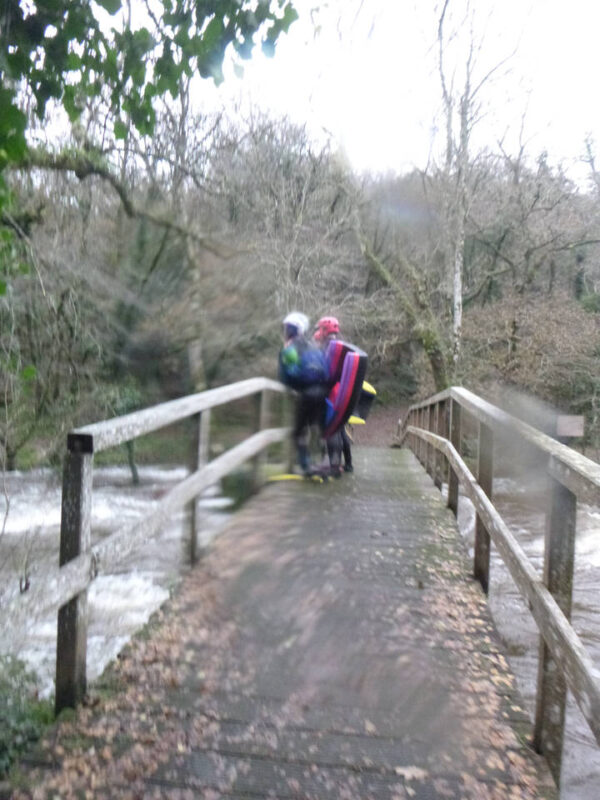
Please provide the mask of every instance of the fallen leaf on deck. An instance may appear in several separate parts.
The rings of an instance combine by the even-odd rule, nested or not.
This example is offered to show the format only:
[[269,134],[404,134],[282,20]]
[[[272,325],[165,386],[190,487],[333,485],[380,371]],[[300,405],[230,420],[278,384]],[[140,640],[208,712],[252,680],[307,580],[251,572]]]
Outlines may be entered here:
[[428,777],[428,772],[416,766],[396,766],[393,772],[407,780],[423,780]]

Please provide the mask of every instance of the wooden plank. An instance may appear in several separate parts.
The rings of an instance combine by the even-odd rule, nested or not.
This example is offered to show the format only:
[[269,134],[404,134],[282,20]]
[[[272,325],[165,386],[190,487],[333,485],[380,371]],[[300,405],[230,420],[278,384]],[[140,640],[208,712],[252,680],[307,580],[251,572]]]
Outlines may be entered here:
[[600,743],[600,674],[582,643],[551,594],[545,586],[518,543],[455,449],[446,439],[411,427],[407,432],[426,439],[444,452],[459,476],[465,493],[473,503],[519,590],[530,606],[531,612],[552,655],[565,677],[567,684],[590,727],[598,743]]
[[157,533],[163,523],[169,519],[171,514],[183,506],[199,493],[264,448],[276,442],[285,440],[289,434],[289,428],[268,429],[256,434],[212,461],[173,489],[162,501],[157,511],[157,520],[153,519],[154,511],[137,523],[125,527],[114,533],[92,550],[77,557],[62,567],[51,568],[37,578],[32,575],[30,589],[23,595],[16,594],[0,607],[0,636],[10,637],[12,631],[23,628],[45,611],[62,606],[87,587],[101,569],[107,571],[118,563],[123,556]]
[[451,389],[446,389],[418,403],[411,405],[408,412],[409,413],[416,410],[430,405],[431,404],[445,401],[450,399],[451,395]]
[[279,392],[286,392],[290,390],[279,382],[260,377],[250,379],[192,395],[109,420],[92,424],[72,431],[72,435],[92,437],[94,452],[98,452],[156,430],[211,408],[267,389]]

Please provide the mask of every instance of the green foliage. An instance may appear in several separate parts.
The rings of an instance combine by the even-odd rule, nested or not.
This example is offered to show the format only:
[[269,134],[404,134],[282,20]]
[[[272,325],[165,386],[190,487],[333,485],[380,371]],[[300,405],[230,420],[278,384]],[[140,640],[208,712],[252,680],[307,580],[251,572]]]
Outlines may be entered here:
[[27,670],[23,662],[9,656],[1,656],[0,661],[0,776],[4,776],[20,753],[40,736],[45,726],[53,721],[52,704],[47,700],[38,700],[36,692],[36,676]]
[[25,86],[32,93],[37,114],[43,119],[48,101],[54,100],[63,106],[73,121],[81,114],[86,98],[106,93],[109,98],[116,138],[124,138],[125,130],[122,114],[128,115],[135,128],[142,134],[151,134],[155,124],[154,97],[168,93],[175,97],[179,94],[181,77],[197,73],[218,83],[223,79],[222,66],[226,51],[231,46],[240,58],[249,58],[258,36],[266,49],[272,49],[279,35],[287,30],[297,16],[290,0],[265,1],[227,0],[190,3],[185,0],[162,0],[162,12],[153,19],[154,28],[130,28],[121,17],[122,0],[98,0],[97,5],[114,17],[109,24],[96,6],[84,0],[55,0],[51,3],[35,0],[27,4],[12,2],[5,5],[0,50],[0,73],[3,87],[0,91],[0,172],[8,162],[18,162],[26,152],[26,118],[19,106],[19,98],[12,87]]
[[253,474],[251,469],[247,468],[241,468],[227,475],[222,480],[222,490],[224,495],[232,499],[233,503],[230,510],[237,510],[254,492]]
[[121,383],[106,387],[102,403],[103,411],[103,416],[110,417],[120,416],[137,410],[143,406],[144,400],[142,393],[139,386],[135,380],[131,378],[124,378]]
[[593,313],[600,313],[600,293],[591,292],[583,295],[580,299],[580,302],[585,311]]
[[15,232],[0,228],[0,276],[5,288],[0,300],[0,373],[3,391],[0,400],[0,450],[5,456],[4,468],[15,469],[17,456],[23,447],[43,436],[45,446],[51,447],[53,438],[62,440],[65,426],[69,425],[83,398],[91,392],[100,354],[98,344],[86,324],[89,317],[89,299],[59,274],[48,276],[42,281],[34,266],[28,244]]

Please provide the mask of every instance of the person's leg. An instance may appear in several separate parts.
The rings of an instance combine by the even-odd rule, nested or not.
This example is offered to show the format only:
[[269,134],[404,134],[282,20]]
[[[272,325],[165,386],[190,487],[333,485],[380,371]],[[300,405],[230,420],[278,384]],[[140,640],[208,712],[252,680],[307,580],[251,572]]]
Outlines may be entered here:
[[313,432],[317,438],[319,448],[321,452],[321,464],[317,467],[317,471],[328,468],[325,462],[326,454],[326,449],[323,434],[325,419],[325,388],[319,385],[311,386],[304,394],[303,397],[309,436]]
[[341,431],[342,448],[343,452],[344,464],[344,470],[348,472],[352,472],[353,470],[352,456],[350,439],[348,435],[344,426]]
[[341,473],[342,440],[341,433],[338,431],[327,440],[327,446],[330,464],[330,468],[332,475],[339,477]]
[[308,445],[310,433],[309,425],[310,423],[310,404],[304,395],[300,395],[297,399],[294,425],[292,437],[296,447],[297,459],[299,465],[303,472],[307,472],[310,466],[309,448]]

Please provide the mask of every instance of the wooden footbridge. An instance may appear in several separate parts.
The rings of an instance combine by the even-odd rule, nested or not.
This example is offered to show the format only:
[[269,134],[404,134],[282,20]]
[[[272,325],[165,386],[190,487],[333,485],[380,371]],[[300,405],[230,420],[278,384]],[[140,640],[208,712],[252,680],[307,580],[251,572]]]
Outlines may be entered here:
[[[462,389],[452,389],[411,410],[399,436],[410,448],[356,448],[354,474],[325,484],[302,481],[262,484],[268,460],[285,455],[286,427],[267,427],[283,392],[281,385],[258,378],[71,433],[63,489],[62,567],[12,601],[3,624],[18,625],[42,606],[60,605],[57,665],[57,707],[79,706],[76,713],[62,719],[21,764],[12,797],[325,798],[505,799],[557,797],[553,776],[559,779],[566,686],[571,690],[596,736],[600,725],[598,674],[568,621],[576,497],[597,498],[600,467]],[[190,503],[206,486],[250,458],[256,486],[263,485],[201,558],[192,545],[195,563],[175,595],[95,685],[87,688],[85,676],[86,590],[97,574],[158,529],[174,509]],[[164,499],[159,513],[94,545],[90,528],[93,453],[189,415],[199,415],[198,469]],[[537,576],[490,502],[494,435],[509,426],[528,447],[546,452],[556,492],[549,515],[545,576]],[[486,603],[490,541],[499,551],[528,602],[542,634],[537,715],[533,725],[524,710]],[[257,393],[257,434],[206,464],[210,407]],[[469,563],[455,523],[459,484],[475,505],[479,519],[474,569]],[[477,484],[461,457],[461,415],[469,414],[479,435]],[[448,503],[437,489],[449,472]]]

